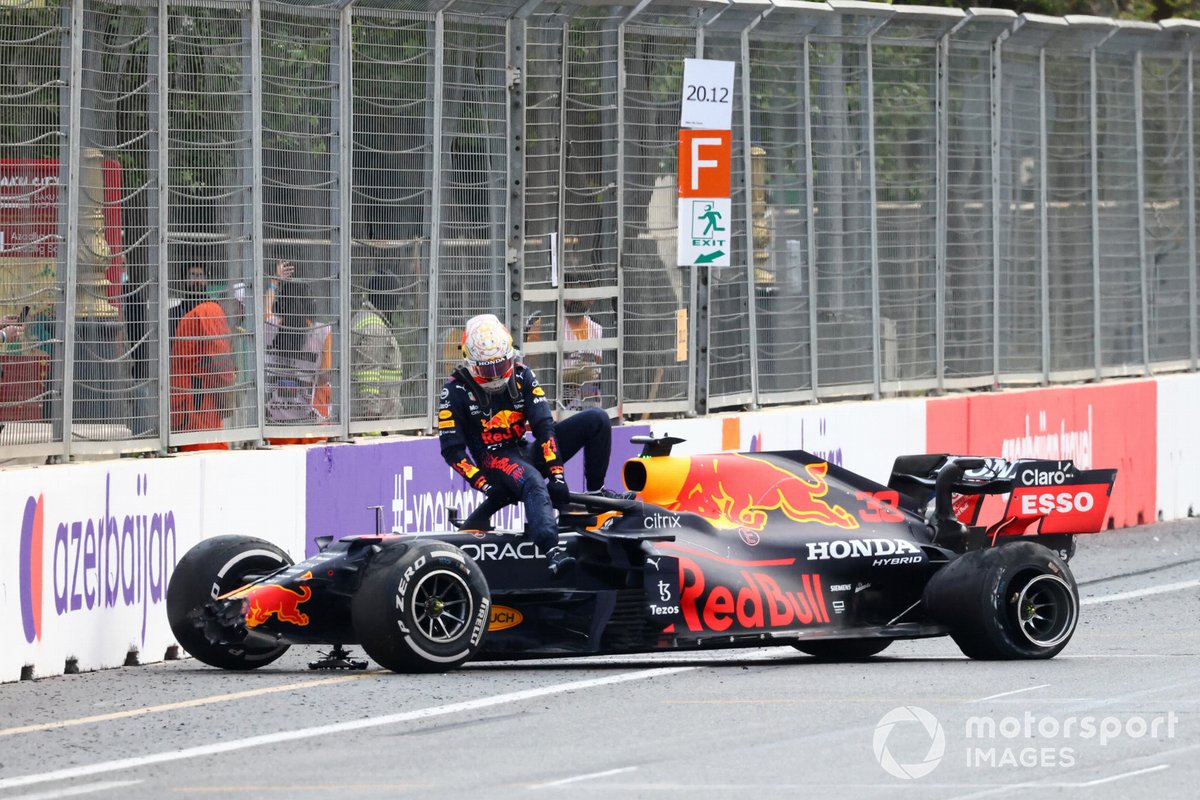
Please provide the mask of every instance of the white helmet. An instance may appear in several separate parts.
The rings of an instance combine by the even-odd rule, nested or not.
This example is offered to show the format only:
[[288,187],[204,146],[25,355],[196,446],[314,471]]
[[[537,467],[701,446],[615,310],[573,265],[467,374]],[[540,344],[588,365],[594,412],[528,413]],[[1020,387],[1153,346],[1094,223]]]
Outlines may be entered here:
[[467,368],[472,377],[481,388],[490,393],[497,393],[503,390],[515,370],[516,352],[513,347],[511,334],[495,315],[486,314],[473,317],[466,323],[462,343],[462,349]]

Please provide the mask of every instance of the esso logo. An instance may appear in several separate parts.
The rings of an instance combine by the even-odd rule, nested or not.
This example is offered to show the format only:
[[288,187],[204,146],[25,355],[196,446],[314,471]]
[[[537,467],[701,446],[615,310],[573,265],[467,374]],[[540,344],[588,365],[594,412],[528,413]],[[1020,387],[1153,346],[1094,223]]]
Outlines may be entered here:
[[1089,492],[1062,492],[1058,493],[1026,494],[1021,497],[1021,515],[1043,515],[1055,512],[1089,512],[1095,507],[1095,497]]

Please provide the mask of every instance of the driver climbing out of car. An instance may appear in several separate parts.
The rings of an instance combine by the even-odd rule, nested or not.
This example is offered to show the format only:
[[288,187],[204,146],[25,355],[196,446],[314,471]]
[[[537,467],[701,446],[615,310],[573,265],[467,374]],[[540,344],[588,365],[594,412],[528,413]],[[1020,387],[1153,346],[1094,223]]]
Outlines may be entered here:
[[[570,501],[563,464],[582,449],[587,493],[610,498],[630,498],[634,495],[611,492],[603,486],[611,450],[611,423],[605,411],[594,407],[555,424],[544,393],[531,369],[520,361],[508,329],[492,314],[473,316],[465,326],[462,342],[464,363],[454,370],[441,391],[438,421],[441,454],[449,466],[487,497],[462,527],[466,529],[487,528],[493,512],[519,499],[524,505],[528,533],[539,550],[547,554],[551,574],[560,575],[575,563],[559,543],[559,531],[553,508],[564,509]],[[531,431],[535,441],[531,444],[525,436]]]

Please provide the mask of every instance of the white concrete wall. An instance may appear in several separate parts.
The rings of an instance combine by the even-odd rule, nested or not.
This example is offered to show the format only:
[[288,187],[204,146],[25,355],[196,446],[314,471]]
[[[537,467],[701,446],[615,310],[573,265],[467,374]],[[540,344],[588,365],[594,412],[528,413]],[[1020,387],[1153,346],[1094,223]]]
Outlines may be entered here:
[[[160,660],[173,641],[165,617],[165,585],[180,555],[203,538],[226,533],[252,534],[276,543],[297,558],[304,557],[307,502],[308,468],[308,448],[295,447],[272,450],[193,454],[164,459],[128,459],[0,471],[0,515],[9,531],[0,542],[0,681],[16,680],[29,664],[37,677],[61,673],[68,658],[76,658],[82,670],[122,665],[129,650],[137,649],[143,661]],[[678,453],[807,449],[883,484],[897,455],[923,452],[939,443],[933,431],[946,421],[929,415],[970,414],[963,403],[908,399],[873,402],[828,403],[698,419],[654,421],[653,432],[686,438]],[[1153,378],[1157,392],[1140,392],[1154,407],[1121,409],[1155,434],[1157,450],[1157,508],[1165,520],[1200,512],[1200,374]],[[398,449],[389,459],[400,464],[426,440],[399,438],[373,442]],[[1027,392],[1031,410],[1039,401],[1037,392]],[[1058,387],[1052,391],[1085,391],[1089,387]]]
[[1162,519],[1174,519],[1200,514],[1200,374],[1157,377],[1157,450],[1158,456],[1157,479],[1157,508]]
[[173,641],[165,615],[165,586],[179,558],[199,540],[222,533],[245,533],[269,540],[297,557],[304,557],[304,450],[192,454],[166,459],[130,459],[7,470],[0,482],[0,513],[9,532],[0,543],[0,681],[18,680],[23,666],[32,665],[36,677],[62,673],[68,657],[76,659],[81,670],[123,665],[129,650],[137,650],[142,661],[160,661]]

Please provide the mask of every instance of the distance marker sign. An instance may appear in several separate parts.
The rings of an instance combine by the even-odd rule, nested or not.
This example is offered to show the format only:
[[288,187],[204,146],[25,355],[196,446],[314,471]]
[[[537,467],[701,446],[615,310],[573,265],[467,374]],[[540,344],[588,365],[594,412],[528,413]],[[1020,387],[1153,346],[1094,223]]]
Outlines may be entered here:
[[677,262],[679,266],[729,266],[732,234],[731,172],[732,160],[731,111],[735,66],[732,62],[686,59],[685,64],[681,119],[678,148],[678,215]]
[[677,260],[679,266],[703,265],[726,266],[730,265],[731,235],[731,132],[727,130],[681,130],[679,134],[678,167],[678,221]]
[[685,59],[680,128],[719,130],[731,130],[735,62],[701,59]]

